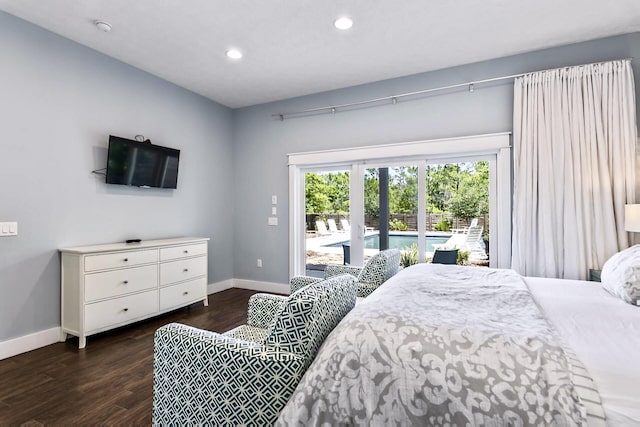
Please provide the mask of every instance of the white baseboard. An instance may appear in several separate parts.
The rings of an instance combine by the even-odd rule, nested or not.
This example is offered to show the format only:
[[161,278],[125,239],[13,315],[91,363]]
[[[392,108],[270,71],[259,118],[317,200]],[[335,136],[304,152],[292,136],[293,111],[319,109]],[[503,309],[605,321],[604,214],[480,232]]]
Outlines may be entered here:
[[[41,331],[6,341],[0,342],[0,360],[4,359],[26,352],[58,342],[60,337],[60,327],[56,327]],[[233,288],[238,288],[254,290],[271,293],[286,294],[290,294],[290,286],[287,284],[239,279],[228,279],[224,281],[208,284],[207,289],[208,294],[212,294]]]
[[286,295],[290,294],[290,285],[271,282],[255,281],[251,280],[239,279],[234,279],[234,287],[239,288],[271,293],[286,294]]
[[208,284],[207,288],[207,292],[209,295],[211,294],[220,292],[234,287],[234,279],[228,279],[220,282],[212,283]]
[[60,327],[53,327],[55,328],[48,329],[6,341],[0,342],[0,360],[4,359],[42,347],[58,342],[60,337]]

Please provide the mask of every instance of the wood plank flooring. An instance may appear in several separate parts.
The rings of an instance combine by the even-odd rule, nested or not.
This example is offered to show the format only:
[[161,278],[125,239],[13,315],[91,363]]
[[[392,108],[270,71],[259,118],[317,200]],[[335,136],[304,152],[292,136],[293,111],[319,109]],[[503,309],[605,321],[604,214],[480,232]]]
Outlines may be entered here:
[[256,292],[242,289],[230,289],[210,296],[208,308],[201,303],[148,320],[112,331],[89,337],[86,349],[78,350],[78,338],[70,338],[64,343],[59,343],[0,361],[0,425],[44,425],[110,424],[147,425],[151,424],[153,365],[153,334],[157,328],[167,323],[176,322],[219,332],[223,332],[246,322],[247,301]]

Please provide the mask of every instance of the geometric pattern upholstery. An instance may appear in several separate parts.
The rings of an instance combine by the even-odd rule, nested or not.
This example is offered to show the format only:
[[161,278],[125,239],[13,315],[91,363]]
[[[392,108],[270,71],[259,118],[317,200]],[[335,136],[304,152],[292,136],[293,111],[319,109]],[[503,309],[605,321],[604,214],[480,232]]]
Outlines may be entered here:
[[269,329],[265,329],[248,325],[242,325],[223,333],[223,335],[235,338],[235,339],[256,342],[257,343],[264,343]]
[[355,278],[349,275],[341,275],[304,287],[288,297],[258,294],[249,299],[248,324],[222,334],[174,323],[163,326],[155,332],[154,342],[153,425],[273,425],[326,337],[347,313],[355,306],[357,290]]
[[248,325],[260,328],[268,329],[282,309],[287,300],[286,296],[259,293],[250,297],[248,305],[248,318],[247,323]]
[[[358,297],[366,297],[386,281],[399,271],[400,257],[400,251],[397,249],[388,249],[378,253],[368,260],[364,267],[358,267],[347,265],[327,265],[324,276],[325,279],[342,274],[349,274],[356,276],[358,284]],[[294,292],[310,283],[314,283],[322,279],[304,276],[295,276],[290,280],[291,292]]]

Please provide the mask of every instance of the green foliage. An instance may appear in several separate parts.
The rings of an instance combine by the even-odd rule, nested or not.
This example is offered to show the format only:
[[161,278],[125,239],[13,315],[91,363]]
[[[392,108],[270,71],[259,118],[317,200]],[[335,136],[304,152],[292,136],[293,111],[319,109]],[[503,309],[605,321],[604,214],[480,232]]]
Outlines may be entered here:
[[[414,214],[417,213],[418,189],[418,168],[414,166],[408,167],[401,167],[389,168],[389,210],[391,214],[400,213]],[[365,191],[365,214],[375,216],[379,215],[379,169],[374,168],[370,168],[365,171],[364,193]]]
[[305,177],[306,203],[305,208],[307,213],[329,213],[332,208],[330,200],[327,194],[328,192],[328,186],[321,175],[314,173],[307,173]]
[[305,178],[305,190],[306,198],[305,209],[307,213],[327,214],[330,213],[349,213],[349,172],[332,172],[330,173],[306,173]]
[[427,166],[427,210],[432,213],[436,212],[438,213],[447,211],[446,202],[453,192],[457,191],[458,187],[458,177],[461,169],[459,164],[444,164],[442,165],[431,165]]
[[452,223],[450,219],[445,218],[434,225],[434,229],[437,231],[450,231],[451,229]]
[[[468,221],[475,217],[488,214],[489,208],[489,165],[487,161],[427,165],[426,187],[427,209],[428,213],[450,213],[457,217]],[[349,171],[335,172],[306,173],[306,212],[319,214],[342,213],[349,213]],[[418,214],[418,167],[414,166],[389,167],[389,214]],[[375,217],[379,215],[379,168],[370,168],[365,170],[364,183],[364,202],[365,214]],[[441,231],[450,230],[451,223],[448,228]]]
[[395,231],[407,231],[409,227],[401,221],[396,219],[392,219],[389,223],[389,229]]
[[409,167],[399,167],[390,169],[389,188],[390,213],[417,213],[418,209],[418,168],[414,166]]
[[468,221],[478,216],[479,204],[478,196],[470,192],[462,192],[454,195],[448,202],[449,209],[454,216]]
[[468,164],[471,165],[460,172],[457,191],[453,192],[447,203],[448,210],[455,216],[468,221],[480,215],[488,214],[489,210],[489,167],[486,161]]
[[418,263],[418,246],[414,243],[406,250],[401,251],[400,263],[403,267],[407,267]]
[[364,204],[365,214],[378,217],[379,211],[379,173],[378,169],[371,168],[365,170],[364,187]]
[[489,209],[489,165],[487,161],[477,161],[479,162],[436,165],[429,165],[427,172],[427,202],[428,212],[436,213],[449,212],[457,217],[468,220],[488,213]]
[[459,250],[457,256],[457,264],[462,265],[463,265],[467,264],[470,255],[470,251],[463,250]]

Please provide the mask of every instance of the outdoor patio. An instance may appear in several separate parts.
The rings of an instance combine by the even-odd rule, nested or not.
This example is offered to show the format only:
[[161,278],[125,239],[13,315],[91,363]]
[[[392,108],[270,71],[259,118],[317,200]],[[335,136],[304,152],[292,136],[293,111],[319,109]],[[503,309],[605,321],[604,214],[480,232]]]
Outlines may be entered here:
[[[341,231],[319,236],[314,231],[306,233],[306,274],[310,276],[322,277],[325,265],[334,264],[342,265],[344,262],[344,248],[340,243],[348,244],[350,239],[349,233]],[[464,239],[464,234],[457,234],[449,232],[429,232],[429,236],[441,234],[444,237],[451,237],[446,242],[451,246],[458,246]],[[377,249],[364,248],[364,257],[365,261],[380,251]],[[478,266],[488,266],[489,261],[488,260],[469,260],[468,264]],[[379,230],[371,230],[366,233],[365,237],[379,234]],[[393,231],[392,234],[405,234],[409,235],[417,233],[415,231],[403,232]],[[426,259],[430,259],[433,255],[433,251],[425,251]]]

